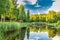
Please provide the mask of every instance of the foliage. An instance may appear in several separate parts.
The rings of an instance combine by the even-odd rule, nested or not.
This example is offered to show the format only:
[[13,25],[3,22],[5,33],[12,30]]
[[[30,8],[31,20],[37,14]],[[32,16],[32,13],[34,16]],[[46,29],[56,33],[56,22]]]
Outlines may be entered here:
[[56,36],[56,31],[54,30],[50,30],[48,31],[49,37],[53,37]]
[[[6,40],[4,39],[8,40],[12,40],[15,39],[15,38],[20,36],[20,38],[18,39],[23,39],[25,35],[26,27],[23,26],[23,27],[20,26],[25,24],[21,24],[17,22],[0,22],[0,39],[2,40]],[[23,32],[23,33],[22,34],[22,32]]]
[[5,13],[9,12],[10,6],[10,1],[8,0],[0,0],[0,15],[1,13]]
[[53,19],[50,19],[46,22],[51,23],[57,23],[57,20]]
[[30,20],[30,11],[28,9],[27,12],[26,19],[28,23]]
[[19,8],[17,9],[19,9],[19,13],[18,18],[20,20],[26,21],[26,14],[24,8],[25,7],[21,4]]
[[43,16],[41,19],[40,17],[40,22],[46,22],[46,20]]
[[57,28],[57,35],[60,36],[60,28]]
[[3,15],[4,17],[4,21],[5,19],[5,14],[9,13],[10,9],[10,0],[0,0],[0,17],[2,20],[1,16]]

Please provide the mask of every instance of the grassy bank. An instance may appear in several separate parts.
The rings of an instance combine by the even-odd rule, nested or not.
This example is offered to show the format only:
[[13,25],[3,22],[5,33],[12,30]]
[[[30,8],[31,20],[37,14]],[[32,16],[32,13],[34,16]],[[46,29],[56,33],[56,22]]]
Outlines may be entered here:
[[[13,40],[16,36],[17,38],[17,34],[18,36],[21,35],[23,36],[21,37],[23,40],[24,34],[22,32],[24,31],[25,34],[26,29],[24,28],[26,24],[27,23],[23,23],[13,22],[0,22],[0,40]],[[22,28],[22,29],[21,30],[21,28]],[[20,31],[21,31],[21,32],[20,33]]]

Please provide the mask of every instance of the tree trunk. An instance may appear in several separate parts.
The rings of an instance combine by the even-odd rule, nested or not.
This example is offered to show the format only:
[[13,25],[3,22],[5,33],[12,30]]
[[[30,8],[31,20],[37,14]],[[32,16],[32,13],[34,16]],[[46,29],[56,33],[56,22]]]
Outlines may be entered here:
[[4,23],[5,21],[5,16],[4,18]]
[[1,23],[2,21],[2,16],[1,18]]
[[11,16],[10,18],[10,23],[11,21]]
[[4,23],[5,21],[5,13],[4,15]]
[[12,16],[11,14],[10,21],[11,23],[12,20]]
[[1,23],[2,21],[2,14],[1,16]]

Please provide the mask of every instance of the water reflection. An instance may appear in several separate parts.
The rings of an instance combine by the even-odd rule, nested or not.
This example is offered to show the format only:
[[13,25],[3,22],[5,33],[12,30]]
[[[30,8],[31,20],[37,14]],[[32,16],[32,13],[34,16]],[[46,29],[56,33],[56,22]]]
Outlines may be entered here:
[[[23,27],[15,30],[9,31],[9,30],[4,32],[4,31],[2,33],[4,33],[2,34],[6,40],[60,40],[60,27],[57,26],[55,27],[50,25],[48,26],[48,25],[44,25],[42,26],[41,24],[40,26],[34,25],[33,26],[32,25],[27,27]],[[14,32],[13,31],[14,31]],[[1,33],[0,33],[1,34]],[[4,34],[4,35],[3,34]],[[0,35],[1,36],[1,35]]]
[[60,28],[57,28],[53,26],[47,26],[43,27],[41,26],[39,27],[30,27],[29,30],[31,30],[26,32],[29,34],[26,34],[24,40],[60,40],[60,30],[59,32]]
[[[30,34],[29,39],[30,40],[51,40],[53,39],[48,37],[48,32],[30,32],[29,36]],[[26,40],[26,39],[27,38],[23,39]]]
[[[44,26],[36,27],[38,26],[34,27],[36,26],[32,26],[30,27],[25,27],[20,29],[19,32],[19,37],[18,35],[17,40],[59,40],[60,38],[60,28],[57,28],[53,26],[46,26],[42,27]],[[57,34],[57,38],[56,36]]]
[[57,36],[57,35],[53,38],[51,39],[53,40],[60,40],[60,36]]
[[27,35],[26,34],[24,40],[60,40],[60,36],[56,35],[56,36],[52,38],[51,36],[50,38],[48,32],[30,32],[29,35],[29,39],[27,39]]

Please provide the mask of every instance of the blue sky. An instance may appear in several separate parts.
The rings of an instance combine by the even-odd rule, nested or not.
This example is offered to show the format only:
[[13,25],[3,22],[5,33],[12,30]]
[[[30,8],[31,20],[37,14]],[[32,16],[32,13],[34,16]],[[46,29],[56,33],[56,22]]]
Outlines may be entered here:
[[60,5],[60,0],[18,0],[19,5],[20,4],[23,4],[25,8],[25,10],[30,9],[30,12],[33,13],[39,13],[37,12],[41,13],[45,13],[49,11],[49,10],[60,11],[60,7],[59,3]]

